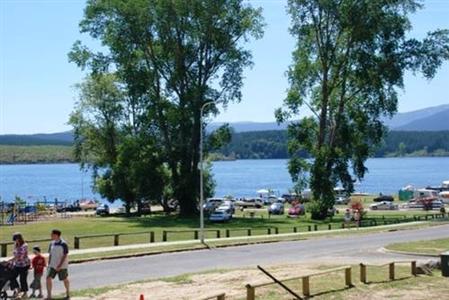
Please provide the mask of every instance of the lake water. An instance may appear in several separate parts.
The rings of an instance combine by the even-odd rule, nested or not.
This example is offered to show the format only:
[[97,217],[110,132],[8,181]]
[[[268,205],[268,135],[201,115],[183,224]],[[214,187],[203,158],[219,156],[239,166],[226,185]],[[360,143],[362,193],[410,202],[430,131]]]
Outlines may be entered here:
[[[45,197],[49,200],[56,198],[60,200],[74,200],[84,197],[100,199],[99,195],[94,194],[90,188],[91,178],[89,173],[81,172],[77,164],[40,164],[35,165],[0,165],[0,195],[2,200],[11,201],[16,194],[30,202],[41,200]],[[440,185],[443,180],[449,180],[449,156],[440,158],[374,158],[367,161],[368,172],[364,180],[356,187],[357,191],[372,193],[377,193],[381,192],[385,194],[397,193],[400,188],[411,183],[417,187],[424,187],[430,185]],[[214,177],[217,183],[216,196],[232,195],[237,196],[256,196],[255,191],[262,188],[278,189],[281,193],[286,192],[292,187],[291,179],[287,171],[287,160],[239,160],[214,162],[213,167]]]

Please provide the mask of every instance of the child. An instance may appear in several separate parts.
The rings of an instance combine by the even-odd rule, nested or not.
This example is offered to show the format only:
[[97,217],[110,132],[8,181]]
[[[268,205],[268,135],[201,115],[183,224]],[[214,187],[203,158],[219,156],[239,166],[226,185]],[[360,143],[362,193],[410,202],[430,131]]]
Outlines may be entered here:
[[31,264],[33,269],[34,269],[34,279],[31,285],[32,293],[30,297],[35,298],[35,294],[36,290],[40,290],[39,291],[38,299],[43,297],[42,290],[41,281],[44,271],[45,266],[46,268],[46,262],[45,258],[41,255],[41,250],[38,246],[34,246],[33,249],[34,257]]

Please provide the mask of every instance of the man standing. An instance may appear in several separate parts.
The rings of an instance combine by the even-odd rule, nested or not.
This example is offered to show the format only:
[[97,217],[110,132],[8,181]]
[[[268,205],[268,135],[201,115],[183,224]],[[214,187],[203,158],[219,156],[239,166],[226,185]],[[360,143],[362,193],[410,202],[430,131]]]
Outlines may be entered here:
[[67,243],[61,238],[61,231],[56,229],[51,231],[51,237],[52,241],[49,247],[49,255],[48,270],[46,282],[47,286],[47,292],[48,294],[47,299],[52,299],[52,291],[53,279],[58,275],[59,280],[63,281],[66,291],[66,300],[70,299],[69,287],[68,272],[68,252],[69,252]]

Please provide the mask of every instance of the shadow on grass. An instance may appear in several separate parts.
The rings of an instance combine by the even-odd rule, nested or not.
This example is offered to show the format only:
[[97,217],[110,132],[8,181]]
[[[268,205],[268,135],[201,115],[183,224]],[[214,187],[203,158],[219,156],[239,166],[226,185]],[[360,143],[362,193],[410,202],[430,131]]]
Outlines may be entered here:
[[405,277],[396,278],[393,280],[386,279],[384,280],[375,280],[377,281],[369,280],[367,281],[366,285],[379,284],[392,283],[404,281],[408,279],[415,278],[414,276],[403,276]]
[[314,294],[309,297],[305,297],[304,295],[303,299],[309,299],[314,297],[321,296],[325,295],[339,292],[343,292],[347,290],[351,289],[355,287],[356,286],[352,285],[351,286],[340,288],[332,289],[325,291],[317,293]]

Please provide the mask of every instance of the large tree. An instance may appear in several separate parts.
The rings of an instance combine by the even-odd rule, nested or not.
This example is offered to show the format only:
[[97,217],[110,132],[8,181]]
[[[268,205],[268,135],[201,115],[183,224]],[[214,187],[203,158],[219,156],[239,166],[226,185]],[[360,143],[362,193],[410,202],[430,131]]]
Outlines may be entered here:
[[[421,8],[420,2],[413,0],[289,0],[288,11],[292,20],[290,31],[296,39],[296,48],[293,53],[293,63],[288,71],[290,87],[283,108],[276,112],[278,120],[282,122],[290,118],[304,117],[289,126],[289,150],[292,156],[289,165],[289,171],[300,188],[309,183],[314,195],[313,218],[323,219],[334,203],[334,186],[341,183],[349,192],[353,191],[353,180],[363,178],[366,171],[365,161],[382,140],[385,130],[382,119],[393,115],[397,110],[397,91],[404,87],[403,79],[405,71],[420,72],[427,78],[432,78],[443,61],[449,58],[449,39],[447,29],[430,32],[424,40],[410,39],[408,33],[412,27],[408,16]],[[306,161],[296,154],[305,149],[314,159]],[[305,118],[303,112],[309,112],[311,116]]]
[[70,118],[70,123],[74,126],[75,144],[75,156],[84,168],[93,168],[93,187],[104,197],[111,201],[120,200],[124,202],[128,214],[132,206],[136,205],[140,214],[143,201],[156,200],[162,200],[164,186],[167,182],[166,169],[157,150],[157,140],[147,133],[147,124],[141,110],[137,109],[135,101],[127,95],[127,91],[119,81],[115,74],[103,73],[90,76],[82,83],[78,85],[79,95],[79,100]]
[[[94,74],[113,70],[125,86],[129,97],[135,100],[146,113],[146,122],[149,134],[157,139],[160,152],[170,172],[171,184],[174,196],[180,202],[181,214],[190,215],[197,211],[197,201],[199,193],[199,162],[200,128],[205,125],[201,120],[201,107],[209,101],[225,105],[230,101],[241,101],[242,70],[251,64],[251,56],[249,51],[243,48],[244,43],[251,37],[259,38],[262,33],[262,20],[260,10],[253,8],[242,0],[135,0],[89,0],[87,4],[83,20],[80,25],[82,31],[101,41],[107,53],[93,52],[76,41],[69,58],[83,68],[87,68]],[[204,116],[218,113],[216,105],[209,105],[204,111]]]

